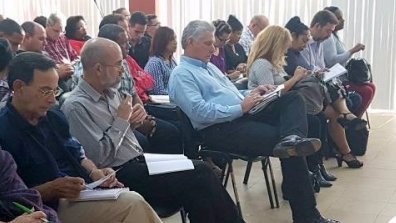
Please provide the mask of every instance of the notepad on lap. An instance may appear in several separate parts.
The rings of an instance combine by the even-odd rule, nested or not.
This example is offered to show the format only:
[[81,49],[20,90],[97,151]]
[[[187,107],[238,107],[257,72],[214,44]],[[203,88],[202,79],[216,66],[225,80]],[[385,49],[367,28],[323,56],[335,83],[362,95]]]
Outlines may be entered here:
[[249,110],[249,114],[253,115],[259,112],[269,105],[272,102],[279,98],[281,93],[281,90],[284,89],[284,85],[282,84],[280,85],[278,85],[276,89],[273,91],[268,93],[261,96],[262,98],[260,103],[259,103]]
[[129,188],[112,188],[110,189],[99,189],[91,190],[89,189],[81,191],[80,194],[79,198],[71,200],[69,201],[75,201],[75,202],[79,201],[83,201],[102,200],[115,200],[119,197],[121,193],[129,191]]
[[337,63],[328,70],[330,71],[325,72],[323,77],[323,81],[327,82],[346,73],[347,73],[347,71],[343,66],[338,63]]
[[192,161],[182,154],[157,154],[145,153],[144,155],[148,169],[150,175],[162,174],[167,173],[176,172],[195,169],[194,168]]

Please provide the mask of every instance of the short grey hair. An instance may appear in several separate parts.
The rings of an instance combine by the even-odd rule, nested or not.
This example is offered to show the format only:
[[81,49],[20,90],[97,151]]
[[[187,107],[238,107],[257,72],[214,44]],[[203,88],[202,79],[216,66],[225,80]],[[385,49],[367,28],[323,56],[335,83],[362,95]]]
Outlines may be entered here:
[[215,29],[215,27],[210,23],[205,21],[199,20],[196,20],[189,22],[183,31],[181,43],[182,44],[182,48],[185,49],[187,45],[189,39],[194,39],[196,40],[200,38],[207,32],[209,32],[214,33]]
[[51,13],[53,14],[50,14],[47,20],[47,21],[46,25],[49,26],[53,26],[58,23],[64,24],[63,23],[63,16],[59,15],[55,13]]

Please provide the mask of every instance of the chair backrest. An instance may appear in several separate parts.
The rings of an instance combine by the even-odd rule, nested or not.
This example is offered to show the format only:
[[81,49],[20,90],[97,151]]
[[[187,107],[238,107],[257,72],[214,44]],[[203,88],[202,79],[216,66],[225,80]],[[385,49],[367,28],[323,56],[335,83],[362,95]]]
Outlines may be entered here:
[[186,114],[180,109],[179,108],[178,113],[179,119],[181,123],[181,130],[184,140],[184,154],[191,159],[195,159],[198,158],[199,154],[198,155],[199,146],[202,145],[202,138],[199,132],[193,128],[193,127],[190,120]]

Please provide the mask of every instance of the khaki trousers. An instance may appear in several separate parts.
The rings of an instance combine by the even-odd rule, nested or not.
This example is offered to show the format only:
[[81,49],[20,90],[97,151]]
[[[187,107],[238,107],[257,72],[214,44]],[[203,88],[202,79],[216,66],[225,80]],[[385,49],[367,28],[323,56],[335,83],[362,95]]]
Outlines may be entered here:
[[58,212],[59,219],[64,223],[160,223],[162,222],[155,212],[142,196],[135,192],[126,192],[121,194],[117,200],[99,201],[71,202],[65,199],[61,199],[59,203]]

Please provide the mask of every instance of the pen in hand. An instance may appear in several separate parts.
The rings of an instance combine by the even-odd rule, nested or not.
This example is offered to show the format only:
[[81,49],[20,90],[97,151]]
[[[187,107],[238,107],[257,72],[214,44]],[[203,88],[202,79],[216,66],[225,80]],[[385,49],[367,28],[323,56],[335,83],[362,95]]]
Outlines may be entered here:
[[[22,211],[28,214],[32,214],[34,211],[34,209],[30,209],[25,206],[21,204],[16,202],[12,202],[14,205]],[[39,219],[44,223],[50,223],[50,221],[46,220],[48,219],[43,218]]]

